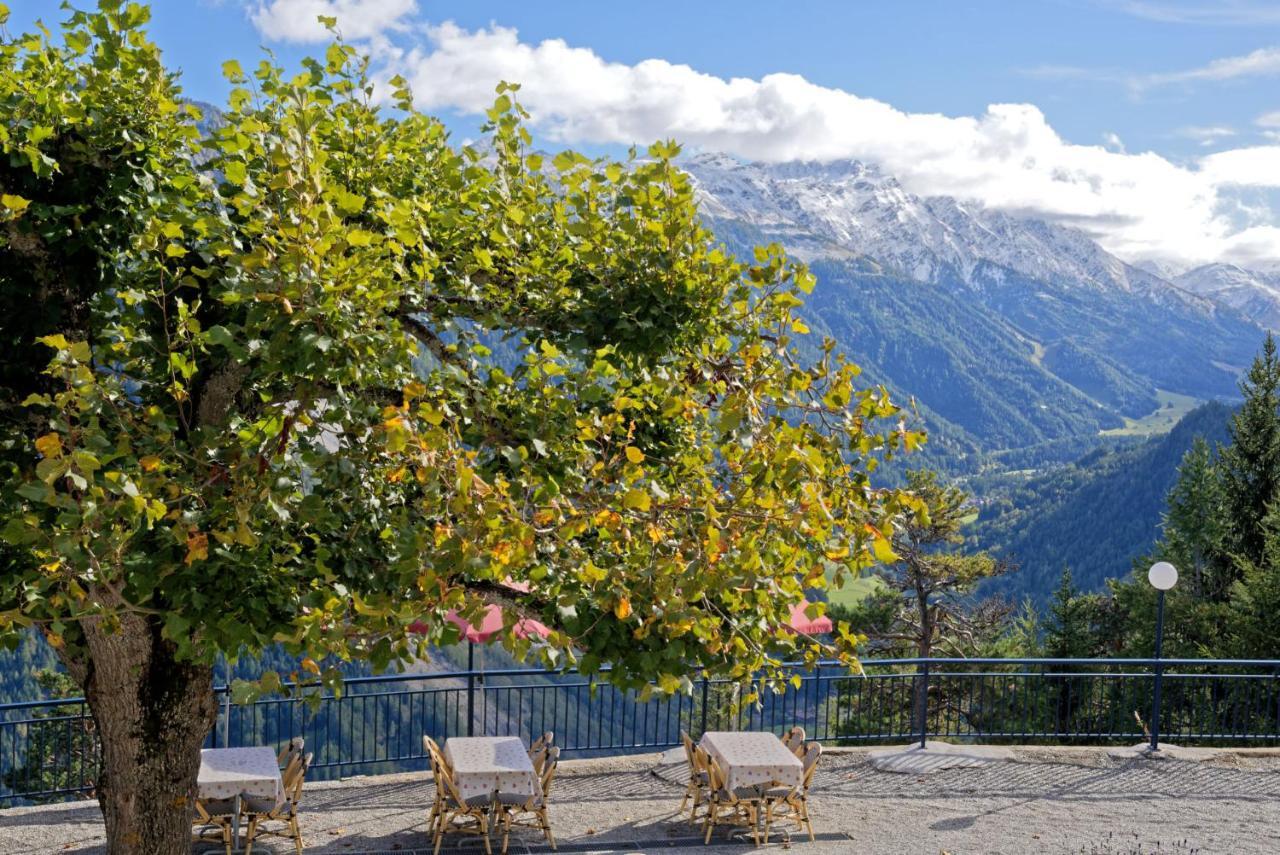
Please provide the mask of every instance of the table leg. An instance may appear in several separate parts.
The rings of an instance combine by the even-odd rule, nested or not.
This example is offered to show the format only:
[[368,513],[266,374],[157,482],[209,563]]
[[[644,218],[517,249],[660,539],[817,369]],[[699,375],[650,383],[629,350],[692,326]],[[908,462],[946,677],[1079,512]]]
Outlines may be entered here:
[[242,795],[237,793],[234,798],[234,812],[232,820],[232,852],[238,852],[242,851],[240,847],[240,829],[241,803]]

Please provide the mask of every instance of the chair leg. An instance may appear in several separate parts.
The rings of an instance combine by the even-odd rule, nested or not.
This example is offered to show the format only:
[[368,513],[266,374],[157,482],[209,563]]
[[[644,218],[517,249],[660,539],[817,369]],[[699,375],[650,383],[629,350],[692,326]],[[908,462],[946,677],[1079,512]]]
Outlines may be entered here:
[[758,808],[753,804],[748,807],[748,818],[751,825],[752,837],[756,848],[760,847],[760,834]]
[[232,855],[233,848],[232,833],[232,827],[230,823],[224,823],[222,826],[222,836],[226,855]]
[[718,811],[718,803],[713,800],[708,803],[707,814],[705,825],[704,845],[708,845],[713,831]]
[[245,855],[251,855],[252,849],[256,834],[256,828],[258,820],[256,816],[251,816],[245,834],[245,847],[244,851]]
[[484,847],[485,855],[492,855],[492,851],[489,834],[489,820],[488,816],[483,815],[479,818],[481,825],[481,831]]
[[297,855],[302,855],[304,847],[299,824],[296,814],[290,817],[290,824]]
[[686,804],[689,802],[693,785],[692,782],[687,786],[678,810],[678,815],[682,815],[685,809]]
[[770,838],[770,828],[772,816],[772,802],[766,801],[764,804],[764,839],[765,843],[768,843]]
[[552,850],[557,852],[557,845],[550,825],[548,812],[545,806],[539,813],[539,817],[544,834]]
[[439,855],[441,845],[446,821],[448,815],[447,812],[442,814],[438,821],[434,837],[433,855]]
[[812,843],[816,839],[807,806],[807,798],[801,799],[801,806],[802,816],[808,832],[809,838]]

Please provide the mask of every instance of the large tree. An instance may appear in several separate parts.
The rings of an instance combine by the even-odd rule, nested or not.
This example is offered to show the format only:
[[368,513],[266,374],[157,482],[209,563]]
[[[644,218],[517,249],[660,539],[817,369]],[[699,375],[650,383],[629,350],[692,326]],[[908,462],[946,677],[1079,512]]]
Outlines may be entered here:
[[[211,665],[217,655],[282,643],[322,685],[339,679],[324,657],[364,657],[381,669],[457,639],[446,610],[475,614],[492,599],[553,626],[544,661],[577,666],[627,687],[679,692],[702,672],[781,685],[783,660],[825,651],[785,626],[804,591],[857,572],[887,548],[895,517],[914,499],[870,484],[875,460],[921,438],[902,429],[884,390],[856,388],[857,369],[824,345],[816,365],[800,364],[792,340],[807,330],[793,313],[813,279],[772,247],[739,264],[702,228],[673,143],[622,164],[532,151],[512,86],[500,86],[483,149],[452,145],[440,122],[413,111],[409,91],[392,80],[394,110],[378,108],[362,61],[339,42],[292,77],[265,60],[249,79],[234,62],[224,66],[233,88],[221,120],[203,123],[142,31],[146,8],[102,0],[98,13],[70,13],[59,38],[42,32],[0,40],[0,404],[5,562],[0,580],[0,634],[42,631],[88,698],[104,753],[97,790],[112,852],[186,852],[199,748],[215,717]],[[519,654],[529,646],[509,631],[503,641]]]
[[1226,546],[1234,559],[1256,565],[1264,562],[1266,537],[1263,520],[1280,493],[1280,361],[1273,336],[1268,332],[1262,350],[1239,385],[1245,402],[1231,420],[1230,444],[1222,450],[1219,465],[1222,472],[1227,535]]
[[[987,553],[963,551],[963,528],[977,516],[969,497],[962,489],[940,482],[935,472],[914,471],[907,473],[907,486],[919,504],[900,518],[890,539],[891,553],[884,556],[888,563],[878,574],[884,586],[850,608],[836,610],[837,615],[856,627],[880,650],[895,650],[925,660],[940,651],[951,656],[972,655],[1008,628],[1012,608],[1000,598],[976,598],[972,595],[981,581],[1011,571],[1011,566]],[[928,707],[924,680],[916,682],[913,700],[913,727],[920,729]]]

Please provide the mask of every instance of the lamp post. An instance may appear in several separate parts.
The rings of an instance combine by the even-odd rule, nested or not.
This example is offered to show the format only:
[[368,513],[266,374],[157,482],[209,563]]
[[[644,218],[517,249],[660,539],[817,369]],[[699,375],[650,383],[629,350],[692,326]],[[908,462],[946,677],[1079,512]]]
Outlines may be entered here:
[[1159,750],[1159,740],[1161,705],[1161,692],[1163,665],[1161,661],[1165,597],[1166,592],[1174,587],[1178,578],[1177,569],[1170,563],[1161,561],[1152,565],[1148,573],[1148,581],[1157,591],[1157,611],[1154,650],[1155,664],[1154,686],[1151,719],[1151,733],[1150,750],[1154,752]]

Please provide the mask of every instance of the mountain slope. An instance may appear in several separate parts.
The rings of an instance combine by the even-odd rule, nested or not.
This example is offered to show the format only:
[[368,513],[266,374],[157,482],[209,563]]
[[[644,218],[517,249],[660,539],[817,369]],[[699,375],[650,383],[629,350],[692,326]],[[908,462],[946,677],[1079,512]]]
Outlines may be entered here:
[[1094,434],[1125,416],[1135,419],[1155,409],[1157,388],[1200,398],[1234,397],[1237,373],[1248,363],[1263,331],[1236,311],[1110,255],[1080,231],[944,198],[916,198],[874,167],[852,161],[766,165],[741,162],[725,155],[698,155],[684,164],[696,183],[704,215],[716,233],[736,248],[775,240],[811,263],[820,280],[808,310],[840,346],[895,388],[910,394],[990,452]]
[[1204,296],[1231,307],[1265,327],[1275,330],[1280,328],[1280,273],[1270,273],[1248,270],[1233,265],[1220,263],[1202,266],[1186,272],[1174,278],[1174,283],[1187,291]]
[[1134,559],[1148,552],[1157,538],[1166,496],[1176,479],[1178,466],[1198,435],[1215,445],[1226,442],[1231,407],[1214,402],[1200,406],[1182,419],[1170,433],[1114,450],[1097,450],[1066,466],[1032,478],[1009,474],[969,485],[984,501],[974,535],[975,544],[1014,561],[1021,569],[989,584],[989,591],[1044,602],[1056,585],[1064,567],[1070,566],[1076,583],[1085,590],[1101,589],[1107,579],[1127,575]]

